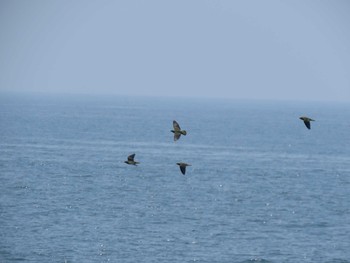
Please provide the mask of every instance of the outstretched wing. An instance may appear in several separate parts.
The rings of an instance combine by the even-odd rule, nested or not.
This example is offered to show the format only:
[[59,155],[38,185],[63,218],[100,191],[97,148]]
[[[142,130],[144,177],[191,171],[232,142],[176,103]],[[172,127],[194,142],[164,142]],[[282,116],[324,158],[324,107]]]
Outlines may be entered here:
[[174,119],[173,124],[174,131],[181,131],[181,129],[178,123],[177,123]]
[[305,126],[309,129],[311,129],[310,121],[308,120],[304,120],[304,122]]
[[131,154],[133,155],[128,156],[128,161],[134,161],[135,154]]
[[174,133],[174,141],[176,141],[181,137],[181,133]]
[[185,175],[186,171],[186,166],[182,165],[180,165],[180,169],[183,175]]

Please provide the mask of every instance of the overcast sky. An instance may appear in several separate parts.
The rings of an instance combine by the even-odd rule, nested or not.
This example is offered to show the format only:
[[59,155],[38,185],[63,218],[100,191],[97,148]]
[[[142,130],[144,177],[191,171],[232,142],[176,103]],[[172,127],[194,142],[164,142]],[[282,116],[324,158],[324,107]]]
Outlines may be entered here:
[[125,95],[212,97],[222,97],[256,99],[350,100],[350,1],[344,0],[325,1],[319,0],[261,1],[257,0],[227,1],[204,0],[150,1],[132,0],[128,1],[88,0],[30,0],[0,0],[0,91],[39,91],[73,93],[109,93]]

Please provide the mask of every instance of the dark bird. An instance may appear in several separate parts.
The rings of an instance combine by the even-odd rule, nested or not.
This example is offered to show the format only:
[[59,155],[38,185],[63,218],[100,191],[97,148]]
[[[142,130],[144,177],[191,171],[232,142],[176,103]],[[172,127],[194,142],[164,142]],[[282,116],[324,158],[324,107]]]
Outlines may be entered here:
[[186,167],[188,166],[192,166],[190,164],[179,162],[181,163],[177,163],[177,166],[178,164],[183,175],[185,175],[186,171]]
[[136,165],[140,163],[135,161],[134,160],[135,154],[130,154],[132,155],[128,156],[128,160],[124,162],[127,164],[132,165]]
[[312,129],[311,128],[310,122],[315,120],[312,119],[307,117],[300,117],[301,121],[302,119],[305,125],[308,129]]
[[174,120],[173,123],[173,130],[170,131],[174,133],[174,141],[176,141],[182,136],[180,135],[185,135],[187,134],[186,130],[181,130],[181,129],[178,123]]

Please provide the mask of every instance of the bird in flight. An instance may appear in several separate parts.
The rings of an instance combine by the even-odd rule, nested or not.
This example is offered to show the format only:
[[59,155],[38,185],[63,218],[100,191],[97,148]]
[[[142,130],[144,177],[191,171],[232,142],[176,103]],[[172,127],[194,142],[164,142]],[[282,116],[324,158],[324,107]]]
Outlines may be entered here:
[[174,141],[176,141],[182,136],[180,135],[185,135],[187,134],[186,130],[181,130],[181,129],[178,123],[174,120],[173,123],[173,130],[170,131],[174,133]]
[[135,154],[132,154],[128,156],[128,160],[124,162],[127,164],[132,165],[136,165],[140,163],[135,161],[134,160]]
[[309,129],[311,129],[311,125],[310,122],[315,120],[312,119],[307,117],[300,117],[300,119],[304,122],[305,126]]
[[179,162],[181,163],[177,163],[177,166],[178,164],[183,175],[185,175],[186,171],[186,167],[188,166],[192,166],[190,164]]

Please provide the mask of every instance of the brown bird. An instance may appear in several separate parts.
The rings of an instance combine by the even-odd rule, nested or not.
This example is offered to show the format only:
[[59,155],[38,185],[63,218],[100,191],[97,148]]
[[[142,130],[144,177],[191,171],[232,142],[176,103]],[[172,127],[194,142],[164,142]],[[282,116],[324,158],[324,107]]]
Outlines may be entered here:
[[312,121],[316,121],[312,119],[307,117],[300,117],[299,119],[303,120],[303,121],[305,125],[308,129],[311,129],[311,125],[310,122]]
[[176,141],[182,136],[180,135],[185,135],[187,134],[186,130],[181,130],[181,129],[178,123],[174,120],[173,123],[173,130],[170,131],[174,133],[174,141]]
[[181,163],[177,163],[177,166],[178,164],[183,175],[185,175],[186,171],[186,167],[188,166],[192,166],[190,164],[179,162]]
[[132,165],[136,165],[140,163],[135,161],[134,160],[135,154],[130,154],[132,155],[128,156],[128,160],[124,162],[127,164]]

